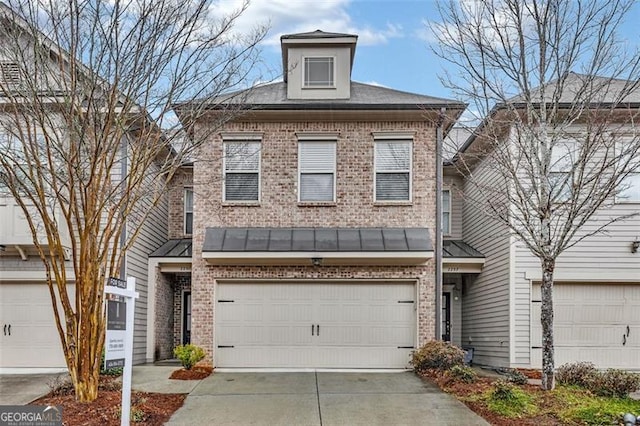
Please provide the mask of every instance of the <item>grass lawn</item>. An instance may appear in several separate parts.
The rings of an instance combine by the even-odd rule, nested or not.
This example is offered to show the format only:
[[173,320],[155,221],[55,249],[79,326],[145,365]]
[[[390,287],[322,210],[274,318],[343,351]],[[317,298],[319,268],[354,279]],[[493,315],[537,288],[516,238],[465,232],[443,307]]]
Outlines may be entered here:
[[445,391],[454,395],[493,425],[535,425],[539,426],[550,425],[622,425],[622,415],[629,412],[640,416],[640,401],[624,398],[603,397],[597,396],[585,389],[574,386],[558,386],[555,390],[547,392],[534,385],[516,385],[502,381],[481,377],[471,384],[439,371],[430,370],[422,376],[433,381]]

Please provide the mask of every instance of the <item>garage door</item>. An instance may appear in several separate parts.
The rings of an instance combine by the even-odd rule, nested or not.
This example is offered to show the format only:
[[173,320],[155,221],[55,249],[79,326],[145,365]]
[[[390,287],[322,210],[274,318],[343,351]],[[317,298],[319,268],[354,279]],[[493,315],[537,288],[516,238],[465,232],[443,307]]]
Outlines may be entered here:
[[[554,312],[555,362],[557,366],[570,362],[581,361],[590,361],[600,368],[640,369],[640,317],[638,309],[640,305],[640,284],[554,284]],[[540,368],[542,363],[540,312],[540,285],[535,285],[533,289],[531,330],[532,342],[531,362],[533,367]]]
[[54,323],[52,307],[48,287],[42,284],[0,284],[0,324],[2,331],[0,349],[0,367],[10,368],[15,367],[22,367],[61,368],[66,366],[57,330]]
[[414,284],[336,284],[332,283],[294,284],[237,284],[218,284],[215,316],[216,344],[215,362],[217,367],[312,368],[406,368],[416,339],[415,288]]

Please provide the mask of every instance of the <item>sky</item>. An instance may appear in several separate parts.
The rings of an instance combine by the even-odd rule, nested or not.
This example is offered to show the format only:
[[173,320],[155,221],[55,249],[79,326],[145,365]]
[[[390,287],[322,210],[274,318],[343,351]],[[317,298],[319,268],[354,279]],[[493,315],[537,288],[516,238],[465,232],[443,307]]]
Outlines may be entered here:
[[[438,76],[442,74],[446,63],[431,52],[430,45],[432,38],[427,28],[428,23],[439,21],[435,0],[253,0],[236,25],[236,31],[246,31],[259,22],[270,24],[270,31],[263,45],[263,59],[273,78],[280,76],[282,71],[279,37],[284,34],[319,30],[355,34],[359,35],[352,77],[354,81],[379,85],[410,92],[446,98],[456,98],[454,94],[439,81]],[[640,43],[640,0],[637,0],[622,28],[622,35],[637,47]],[[222,11],[230,11],[238,7],[241,0],[220,0],[218,4]]]

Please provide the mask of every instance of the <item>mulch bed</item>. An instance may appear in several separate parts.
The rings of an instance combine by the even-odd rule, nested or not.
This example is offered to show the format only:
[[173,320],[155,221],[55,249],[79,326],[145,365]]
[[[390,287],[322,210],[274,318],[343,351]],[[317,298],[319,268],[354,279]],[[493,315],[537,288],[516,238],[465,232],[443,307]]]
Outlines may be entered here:
[[[101,376],[98,398],[90,403],[76,402],[73,388],[68,384],[59,384],[57,388],[45,396],[32,402],[32,404],[45,405],[59,405],[63,407],[63,425],[86,425],[115,426],[120,425],[121,396],[121,384],[119,380],[109,376]],[[137,420],[134,424],[144,426],[159,426],[165,424],[174,412],[182,406],[187,394],[171,394],[149,393],[132,391],[131,402],[132,408],[131,421]]]
[[[453,379],[444,372],[436,370],[429,370],[422,373],[421,377],[426,380],[433,382],[444,391],[454,396],[491,424],[497,426],[511,426],[515,424],[527,426],[554,426],[563,424],[556,418],[548,414],[542,414],[520,419],[506,418],[488,409],[482,402],[474,401],[469,401],[467,397],[474,395],[480,394],[491,389],[495,380],[487,377],[479,377],[475,383],[466,383]],[[542,399],[549,398],[549,395],[538,386],[532,385],[524,385],[528,392],[536,394]],[[535,378],[535,370],[525,371],[520,370],[529,377],[529,373]],[[549,401],[549,405],[554,402]]]
[[171,373],[170,379],[183,380],[200,380],[205,378],[209,376],[213,371],[211,367],[205,366],[196,366],[189,370],[183,369],[176,370]]

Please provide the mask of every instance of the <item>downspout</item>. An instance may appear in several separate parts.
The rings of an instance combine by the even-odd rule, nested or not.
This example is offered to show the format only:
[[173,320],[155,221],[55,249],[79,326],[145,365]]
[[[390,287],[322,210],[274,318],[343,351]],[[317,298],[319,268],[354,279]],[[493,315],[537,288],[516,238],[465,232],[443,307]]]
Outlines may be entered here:
[[443,288],[442,265],[442,203],[443,169],[443,159],[442,155],[443,147],[443,128],[446,108],[441,108],[436,129],[436,153],[435,157],[436,183],[436,192],[435,196],[436,204],[435,237],[435,340],[442,340],[442,294]]

